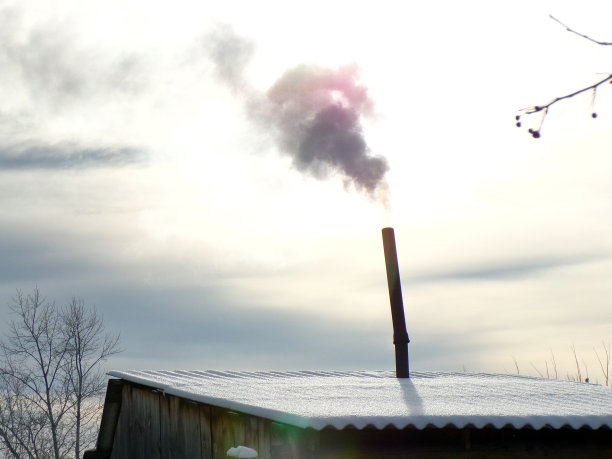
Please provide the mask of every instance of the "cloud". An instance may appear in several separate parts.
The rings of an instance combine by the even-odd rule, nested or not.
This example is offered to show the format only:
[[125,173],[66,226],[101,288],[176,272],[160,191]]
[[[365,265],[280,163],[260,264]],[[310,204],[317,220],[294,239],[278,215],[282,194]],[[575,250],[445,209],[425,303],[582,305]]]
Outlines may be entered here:
[[74,283],[89,276],[97,275],[117,267],[110,262],[107,254],[116,252],[116,245],[113,241],[114,236],[101,232],[97,234],[86,234],[75,219],[68,221],[64,219],[47,221],[43,218],[34,219],[27,216],[27,210],[23,210],[26,216],[8,218],[0,217],[0,285],[12,288],[21,287],[26,288],[37,283],[56,283],[69,278]]
[[509,280],[521,279],[535,276],[547,271],[598,261],[608,256],[600,254],[577,254],[579,255],[527,257],[516,259],[509,259],[469,266],[460,269],[434,272],[408,277],[408,282],[425,282],[454,281]]
[[106,167],[123,167],[138,164],[142,164],[147,160],[147,155],[144,151],[130,147],[114,148],[79,148],[75,146],[64,145],[66,146],[38,146],[26,147],[21,149],[16,147],[0,148],[0,170],[26,170],[49,169],[76,169]]
[[[154,286],[132,286],[125,284],[114,284],[112,289],[90,292],[90,300],[105,306],[109,318],[116,321],[108,324],[114,329],[122,331],[123,343],[126,351],[113,366],[120,367],[183,369],[390,369],[394,368],[391,320],[364,320],[347,316],[341,321],[317,312],[255,308],[248,298],[231,298],[221,288],[185,286],[176,289]],[[482,345],[480,336],[470,337],[460,332],[441,335],[434,330],[431,334],[421,331],[412,335],[411,362],[417,369],[461,369],[461,363],[473,362]]]
[[111,98],[121,96],[124,100],[131,94],[140,92],[147,85],[146,66],[142,55],[126,50],[120,50],[85,42],[84,36],[74,24],[61,19],[32,20],[26,7],[16,7],[0,8],[0,64],[3,70],[0,81],[7,88],[11,88],[12,92],[4,96],[9,99],[21,97],[21,103],[30,108],[37,108],[36,114],[44,107],[57,111],[81,103],[104,103]]

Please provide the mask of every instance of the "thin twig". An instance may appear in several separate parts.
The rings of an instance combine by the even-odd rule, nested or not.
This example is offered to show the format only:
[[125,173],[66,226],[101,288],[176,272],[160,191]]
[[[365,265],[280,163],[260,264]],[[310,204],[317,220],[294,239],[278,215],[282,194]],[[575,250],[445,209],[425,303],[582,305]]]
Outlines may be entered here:
[[584,34],[578,32],[572,29],[568,26],[553,16],[549,15],[550,18],[558,23],[562,26],[568,31],[588,40],[594,43],[604,46],[611,46],[612,42],[602,42],[594,39]]
[[580,367],[574,344],[571,347],[574,357],[576,365],[577,373],[577,380],[581,382],[582,380],[582,376]]
[[516,357],[512,356],[512,358],[516,368],[517,374],[520,375],[520,372],[518,363]]
[[534,368],[541,378],[545,377],[543,375],[537,367],[530,361],[531,366]]
[[603,348],[606,362],[605,367],[602,360],[599,354],[595,348],[594,349],[597,359],[600,365],[601,370],[605,379],[605,386],[609,386],[609,377],[610,355],[610,347],[609,343],[607,348],[605,342],[606,341],[602,341]]
[[605,343],[602,339],[602,342],[606,356],[606,370],[605,374],[606,386],[610,385],[609,384],[609,371],[611,355],[610,348],[610,343],[609,341],[608,346],[606,349]]
[[571,98],[579,94],[587,91],[592,90],[607,82],[612,80],[612,74],[608,74],[605,78],[590,86],[581,89],[574,92],[573,93],[558,97],[544,105],[538,106],[534,106],[526,108],[521,110],[527,114],[531,114],[539,112],[543,110],[547,112],[549,108],[554,104],[560,101]]
[[553,367],[555,374],[555,379],[559,379],[558,378],[557,366],[554,354],[551,348],[551,355],[552,359]]

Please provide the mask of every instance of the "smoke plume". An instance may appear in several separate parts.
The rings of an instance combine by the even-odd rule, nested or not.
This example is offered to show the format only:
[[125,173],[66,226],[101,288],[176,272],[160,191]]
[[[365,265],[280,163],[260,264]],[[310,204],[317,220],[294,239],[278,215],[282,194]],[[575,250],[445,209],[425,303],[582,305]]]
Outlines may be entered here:
[[206,50],[215,65],[216,76],[222,81],[236,91],[243,91],[248,92],[248,88],[244,78],[244,70],[253,55],[254,49],[253,43],[239,36],[228,25],[217,25],[212,33],[207,38],[205,44]]
[[387,186],[384,177],[389,168],[385,157],[372,155],[366,142],[360,120],[372,114],[373,104],[366,87],[359,82],[359,69],[354,65],[331,69],[316,66],[302,65],[288,70],[264,93],[257,92],[246,84],[244,70],[252,55],[253,47],[251,43],[238,36],[228,27],[218,29],[208,38],[209,55],[216,65],[217,75],[220,79],[242,95],[247,103],[247,111],[251,119],[273,134],[276,143],[281,151],[291,157],[294,165],[298,170],[309,173],[318,178],[324,178],[332,174],[339,174],[344,180],[345,186],[351,186],[386,204]]

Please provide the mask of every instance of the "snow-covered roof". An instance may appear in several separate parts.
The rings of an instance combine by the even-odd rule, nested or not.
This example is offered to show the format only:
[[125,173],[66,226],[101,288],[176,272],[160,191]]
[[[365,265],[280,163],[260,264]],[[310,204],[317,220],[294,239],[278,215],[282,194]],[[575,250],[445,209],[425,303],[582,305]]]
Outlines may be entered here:
[[340,429],[350,426],[360,429],[367,427],[384,428],[390,425],[400,429],[409,426],[416,428],[454,426],[460,428],[467,426],[478,428],[488,426],[521,428],[527,426],[537,429],[544,427],[598,428],[604,426],[612,429],[612,389],[591,384],[508,375],[429,372],[413,372],[410,379],[397,379],[391,371],[260,371],[111,371],[109,375],[162,390],[165,393],[305,428],[310,427],[318,430],[328,427]]

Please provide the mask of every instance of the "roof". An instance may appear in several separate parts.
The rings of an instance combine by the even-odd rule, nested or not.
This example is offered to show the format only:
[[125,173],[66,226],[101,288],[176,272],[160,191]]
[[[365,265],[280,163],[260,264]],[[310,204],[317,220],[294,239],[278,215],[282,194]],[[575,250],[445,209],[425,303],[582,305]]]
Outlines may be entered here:
[[168,394],[265,418],[304,428],[322,429],[330,427],[340,429],[351,426],[358,429],[394,426],[399,429],[410,427],[416,428],[453,426],[459,428],[468,426],[478,428],[487,426],[520,428],[567,427],[575,429],[586,427],[594,429],[602,427],[612,428],[612,392],[610,388],[591,384],[508,375],[435,372],[413,372],[410,379],[397,379],[392,371],[260,371],[203,371],[111,371],[109,375],[158,389]]

